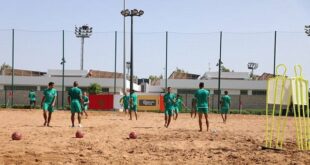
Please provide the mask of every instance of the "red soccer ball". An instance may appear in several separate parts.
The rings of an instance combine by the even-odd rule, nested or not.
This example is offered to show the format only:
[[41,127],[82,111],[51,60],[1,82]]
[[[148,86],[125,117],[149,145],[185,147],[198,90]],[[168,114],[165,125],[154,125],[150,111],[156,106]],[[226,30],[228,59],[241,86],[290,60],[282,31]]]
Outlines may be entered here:
[[132,132],[129,134],[129,138],[132,139],[136,139],[137,137],[137,136],[136,132]]
[[22,134],[18,132],[14,132],[11,137],[12,137],[12,140],[21,140],[22,138]]
[[76,131],[76,135],[75,133],[76,138],[83,138],[84,137],[84,133],[81,131],[80,130]]

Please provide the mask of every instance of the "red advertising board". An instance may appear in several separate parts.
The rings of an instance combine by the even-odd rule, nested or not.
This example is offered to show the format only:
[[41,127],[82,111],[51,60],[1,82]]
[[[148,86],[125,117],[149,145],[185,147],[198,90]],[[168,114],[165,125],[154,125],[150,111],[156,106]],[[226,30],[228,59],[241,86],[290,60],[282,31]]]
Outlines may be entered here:
[[114,98],[113,95],[89,95],[89,99],[90,101],[89,105],[89,109],[96,110],[113,110],[114,101],[113,98]]
[[164,97],[162,96],[160,96],[160,111],[163,112],[164,112],[165,108],[164,105]]

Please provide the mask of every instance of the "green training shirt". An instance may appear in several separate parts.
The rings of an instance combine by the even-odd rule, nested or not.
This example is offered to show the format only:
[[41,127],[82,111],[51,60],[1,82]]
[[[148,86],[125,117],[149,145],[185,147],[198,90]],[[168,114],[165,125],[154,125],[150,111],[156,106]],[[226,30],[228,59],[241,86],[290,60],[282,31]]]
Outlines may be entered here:
[[82,98],[82,93],[81,89],[77,87],[74,87],[69,90],[69,95],[72,101],[73,100],[80,100],[81,96]]
[[230,96],[226,95],[225,95],[221,97],[222,104],[222,108],[227,109],[229,109],[231,101],[231,100]]
[[30,91],[32,92],[29,92],[28,98],[29,96],[30,101],[36,101],[36,93],[34,91]]
[[198,89],[195,94],[195,97],[197,101],[196,107],[199,108],[208,108],[208,98],[210,94],[208,93],[210,92],[204,89]]
[[175,95],[171,93],[166,93],[164,96],[164,100],[165,108],[166,110],[170,110],[173,109],[175,102]]
[[43,93],[45,97],[45,99],[44,103],[51,104],[52,104],[52,103],[54,99],[57,95],[57,93],[56,89],[52,88],[50,88],[52,89],[49,88],[45,89]]

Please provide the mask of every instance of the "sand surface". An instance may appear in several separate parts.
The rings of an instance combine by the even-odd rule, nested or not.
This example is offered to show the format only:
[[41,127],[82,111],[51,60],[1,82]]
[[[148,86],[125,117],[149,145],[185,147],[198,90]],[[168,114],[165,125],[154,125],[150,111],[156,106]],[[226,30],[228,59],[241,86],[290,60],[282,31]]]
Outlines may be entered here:
[[[227,124],[223,124],[219,115],[213,114],[209,115],[210,121],[210,132],[206,132],[205,127],[203,132],[198,132],[198,123],[197,119],[191,119],[188,114],[180,114],[178,121],[172,121],[170,129],[165,128],[163,114],[155,113],[139,113],[139,121],[130,121],[120,112],[89,112],[89,118],[82,121],[83,128],[70,128],[70,113],[66,111],[56,111],[53,115],[51,125],[54,127],[43,127],[43,121],[42,112],[39,110],[28,111],[24,110],[14,110],[2,109],[0,112],[0,164],[282,164],[310,164],[310,152],[302,151],[298,151],[295,142],[295,130],[293,125],[288,127],[283,151],[266,150],[262,150],[260,146],[263,145],[265,121],[264,116],[241,115],[230,115]],[[22,133],[22,140],[16,141],[11,140],[11,135],[14,131],[18,131]],[[78,129],[85,133],[85,137],[80,139],[75,138],[75,133]],[[138,139],[128,139],[128,134],[132,131],[136,131],[138,135]],[[289,119],[288,123],[293,124],[293,120]]]

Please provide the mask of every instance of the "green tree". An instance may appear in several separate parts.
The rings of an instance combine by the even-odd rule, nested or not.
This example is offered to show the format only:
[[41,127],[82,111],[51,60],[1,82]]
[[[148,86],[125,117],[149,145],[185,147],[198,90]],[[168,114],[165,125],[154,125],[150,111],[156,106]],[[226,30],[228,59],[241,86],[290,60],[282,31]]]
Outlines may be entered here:
[[102,88],[100,84],[94,83],[92,83],[88,89],[88,92],[91,94],[98,94],[102,92]]
[[230,69],[225,67],[224,65],[221,65],[221,68],[222,72],[230,72]]

